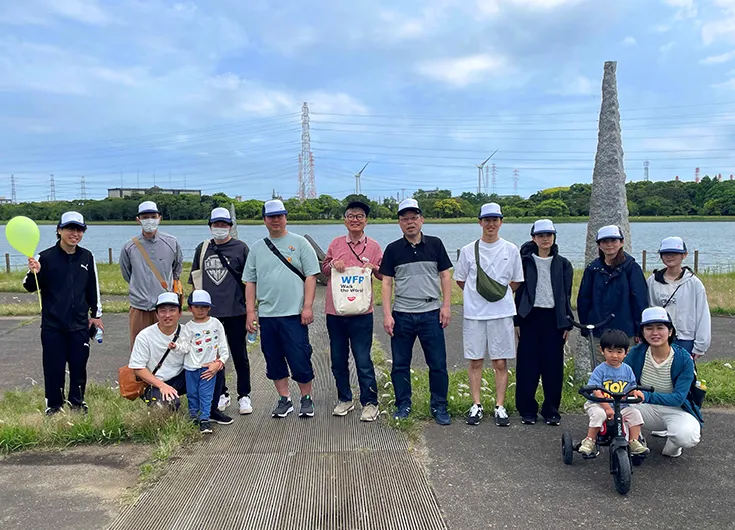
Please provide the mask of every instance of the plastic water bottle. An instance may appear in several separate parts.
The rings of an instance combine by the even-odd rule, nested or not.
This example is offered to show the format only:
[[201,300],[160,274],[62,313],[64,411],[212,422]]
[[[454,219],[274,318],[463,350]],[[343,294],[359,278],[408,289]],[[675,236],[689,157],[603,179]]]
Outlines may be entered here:
[[94,338],[95,338],[96,342],[100,344],[103,342],[103,330],[99,328],[98,328]]
[[247,333],[246,339],[249,344],[252,344],[256,342],[257,338],[257,323],[258,322],[254,321],[253,324],[255,331],[251,333],[252,332]]

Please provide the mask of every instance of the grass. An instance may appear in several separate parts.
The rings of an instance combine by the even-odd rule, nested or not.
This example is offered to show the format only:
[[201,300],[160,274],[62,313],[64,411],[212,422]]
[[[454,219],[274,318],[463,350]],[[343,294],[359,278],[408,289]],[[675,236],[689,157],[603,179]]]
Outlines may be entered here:
[[119,396],[118,389],[90,382],[85,397],[90,408],[89,415],[68,412],[50,417],[44,416],[44,402],[43,387],[35,386],[29,390],[7,391],[0,399],[0,455],[31,449],[44,449],[86,444],[112,444],[124,442],[154,444],[152,459],[142,473],[150,475],[155,471],[158,462],[166,461],[177,448],[199,436],[198,431],[187,418],[184,403],[180,411],[173,413],[157,408],[149,408],[140,401],[132,402]]

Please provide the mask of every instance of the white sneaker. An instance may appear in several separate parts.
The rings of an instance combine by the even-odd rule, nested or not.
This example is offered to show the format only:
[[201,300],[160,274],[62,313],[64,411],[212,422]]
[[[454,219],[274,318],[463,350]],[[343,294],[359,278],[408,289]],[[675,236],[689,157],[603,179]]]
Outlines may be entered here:
[[222,394],[219,399],[218,406],[219,407],[217,407],[220,412],[224,411],[231,403],[231,399],[228,395]]
[[238,399],[239,409],[239,414],[244,415],[253,413],[253,410],[251,400],[249,396],[244,396]]
[[681,456],[682,452],[682,447],[674,445],[670,440],[667,440],[666,444],[665,444],[662,452],[663,456],[665,456],[673,458],[677,458]]
[[666,430],[663,430],[659,431],[652,431],[652,436],[661,438],[665,438],[668,436],[668,432]]

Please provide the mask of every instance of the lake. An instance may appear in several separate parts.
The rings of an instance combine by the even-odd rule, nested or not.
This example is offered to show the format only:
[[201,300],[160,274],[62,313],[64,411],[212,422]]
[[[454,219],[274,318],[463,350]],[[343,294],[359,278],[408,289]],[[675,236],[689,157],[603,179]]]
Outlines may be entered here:
[[[682,237],[687,243],[690,253],[687,262],[693,266],[693,251],[698,249],[700,270],[708,269],[721,271],[729,270],[735,259],[735,246],[730,238],[735,232],[735,222],[669,222],[665,223],[631,223],[633,255],[640,263],[642,250],[648,250],[648,270],[661,265],[656,253],[662,238],[675,235]],[[121,247],[137,232],[137,227],[130,225],[91,225],[81,245],[92,251],[100,262],[108,262],[108,247],[113,249],[113,260],[117,262]],[[478,238],[481,230],[477,224],[435,224],[425,223],[424,233],[437,236],[443,240],[452,260],[456,259],[456,250]],[[558,232],[558,242],[562,253],[579,269],[584,266],[584,252],[587,224],[583,223],[561,223],[556,225]],[[161,230],[176,236],[179,240],[186,260],[191,261],[196,245],[210,235],[206,225],[181,225],[162,223]],[[343,225],[320,224],[316,225],[291,225],[290,229],[293,233],[310,235],[325,251],[333,238],[347,232]],[[370,224],[367,229],[368,235],[378,241],[382,248],[402,235],[397,224]],[[501,236],[519,246],[529,239],[530,225],[509,223],[501,227]],[[268,235],[264,225],[244,225],[238,227],[239,237],[249,244]],[[26,259],[9,246],[3,236],[0,240],[0,255],[10,254],[12,268],[24,267]],[[41,238],[40,249],[47,248],[55,243],[55,225],[40,225]]]

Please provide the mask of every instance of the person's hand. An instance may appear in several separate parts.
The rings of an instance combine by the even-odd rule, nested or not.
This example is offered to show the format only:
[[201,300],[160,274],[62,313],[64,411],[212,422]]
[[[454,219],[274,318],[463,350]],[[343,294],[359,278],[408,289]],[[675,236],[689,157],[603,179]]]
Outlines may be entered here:
[[96,328],[104,331],[104,326],[102,322],[101,318],[90,318],[89,321],[89,329],[93,326],[97,327]]
[[201,373],[201,379],[209,380],[215,377],[216,373],[222,369],[223,364],[220,360],[216,360],[205,364],[201,366],[208,369]]
[[451,307],[442,307],[440,310],[440,322],[442,329],[446,328],[449,324],[451,319]]
[[563,333],[563,340],[565,343],[568,339],[569,334],[569,330],[565,330]]
[[257,320],[255,312],[248,311],[246,318],[246,328],[249,333],[255,333],[257,325]]
[[173,350],[175,350],[177,348],[177,344],[175,342],[171,341],[168,345],[168,349]]
[[692,359],[695,361],[702,357],[704,355],[702,354],[692,354]]
[[384,322],[383,326],[386,333],[391,337],[393,337],[394,331],[395,322],[392,316],[391,315],[387,315],[385,316],[384,317]]
[[159,389],[161,396],[164,401],[171,401],[179,397],[178,393],[175,388],[162,382],[162,384]]
[[636,336],[635,338],[634,336],[634,340],[635,344],[640,344],[641,342],[641,341],[640,337]]
[[366,269],[371,270],[369,271],[374,272],[378,270],[379,268],[378,266],[372,263],[368,262],[364,262],[363,268],[363,272]]
[[332,262],[332,267],[340,273],[344,272],[346,268],[344,261],[340,260],[336,260]]
[[313,321],[314,319],[313,314],[313,310],[310,308],[305,307],[302,309],[301,316],[301,324],[306,326],[310,325]]
[[517,326],[514,327],[515,337],[517,341],[520,339],[520,328]]
[[642,391],[638,390],[634,390],[632,393],[633,396],[641,399],[642,401],[645,397]]
[[606,413],[606,416],[608,420],[612,420],[614,416],[614,410],[610,407],[609,406],[605,409]]
[[36,258],[29,257],[28,260],[28,266],[30,271],[36,274],[40,273],[41,266],[38,260],[34,259]]

